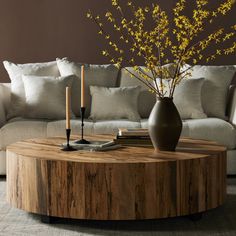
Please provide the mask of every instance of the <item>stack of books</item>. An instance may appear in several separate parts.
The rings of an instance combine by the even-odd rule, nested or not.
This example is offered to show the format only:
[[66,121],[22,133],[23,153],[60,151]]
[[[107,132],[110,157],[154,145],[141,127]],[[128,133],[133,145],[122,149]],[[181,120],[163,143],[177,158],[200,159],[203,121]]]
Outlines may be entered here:
[[120,144],[126,146],[152,146],[152,143],[147,129],[138,128],[140,129],[134,128],[127,129],[121,128],[120,127],[118,133],[114,141],[116,144]]

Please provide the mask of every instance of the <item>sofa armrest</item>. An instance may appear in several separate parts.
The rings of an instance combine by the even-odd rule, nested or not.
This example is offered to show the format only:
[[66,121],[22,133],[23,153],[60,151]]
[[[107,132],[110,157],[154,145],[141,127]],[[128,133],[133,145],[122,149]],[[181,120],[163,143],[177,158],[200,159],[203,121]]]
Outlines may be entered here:
[[229,102],[228,107],[228,115],[230,123],[231,123],[236,126],[236,85],[231,85],[230,90]]
[[6,111],[9,106],[10,102],[10,84],[6,84],[0,83],[0,129],[6,122]]

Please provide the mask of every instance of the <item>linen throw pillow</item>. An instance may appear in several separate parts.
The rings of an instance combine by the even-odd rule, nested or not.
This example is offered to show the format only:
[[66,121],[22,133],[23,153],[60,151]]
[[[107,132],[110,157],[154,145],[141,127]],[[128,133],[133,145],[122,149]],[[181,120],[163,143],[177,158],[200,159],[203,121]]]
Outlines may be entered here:
[[[28,76],[22,75],[25,91],[25,97],[26,103],[24,111],[24,117],[29,118],[36,118],[36,119],[40,118],[45,119],[64,119],[66,115],[66,88],[67,86],[71,87],[72,81],[73,83],[74,76],[59,77],[40,76],[42,77],[36,76]],[[72,112],[72,117],[74,116]]]
[[204,78],[197,78],[195,79],[183,79],[176,87],[176,89],[173,96],[173,100],[180,114],[182,119],[199,119],[206,118],[207,116],[204,112],[201,101],[201,95],[202,87],[204,83]]
[[[145,85],[140,81],[134,77],[133,78],[129,72],[130,72],[134,74],[137,74],[133,67],[126,67],[121,69],[120,86],[121,87],[136,86],[140,86],[141,90],[138,99],[138,111],[141,117],[144,118],[148,118],[152,109],[156,102],[156,98],[155,94],[151,93],[148,89],[146,85]],[[143,69],[146,67],[140,67]]]
[[[111,64],[103,65],[97,65],[85,64],[85,103],[86,109],[85,116],[88,117],[90,113],[91,101],[90,91],[89,86],[116,87],[117,83],[117,79],[119,70],[116,66]],[[71,62],[66,58],[61,59],[57,58],[57,63],[61,76],[65,76],[73,74],[77,76],[77,80],[74,80],[72,87],[72,95],[73,93],[72,102],[72,109],[76,116],[80,116],[81,89],[81,69],[82,63]]]
[[11,81],[11,106],[8,110],[7,119],[14,118],[12,117],[22,116],[24,108],[25,102],[25,96],[24,85],[22,79],[22,74],[27,75],[48,76],[59,76],[59,72],[56,61],[51,62],[39,63],[38,63],[16,64],[8,61],[4,61],[3,63],[5,68],[7,71]]
[[[204,112],[202,107],[201,100],[201,92],[204,81],[204,78],[195,78],[193,79],[184,79],[177,85],[173,96],[173,100],[182,119],[197,119],[206,118],[207,116]],[[169,91],[168,80],[163,80],[164,88],[167,95],[168,96],[169,95]],[[160,84],[160,80],[158,78],[157,83]]]
[[213,117],[217,117],[223,119],[227,119],[226,114],[226,108],[228,89],[233,78],[236,72],[236,66],[205,66],[197,65],[193,67],[191,73],[191,77],[201,77],[205,78],[205,80],[202,89],[202,103],[203,109],[207,116]]
[[94,120],[99,120],[120,119],[124,119],[122,118],[128,119],[132,121],[140,121],[140,116],[138,112],[138,106],[137,102],[140,91],[140,86],[129,87],[109,88],[106,87],[90,86],[90,90],[92,98],[92,102],[90,118]]

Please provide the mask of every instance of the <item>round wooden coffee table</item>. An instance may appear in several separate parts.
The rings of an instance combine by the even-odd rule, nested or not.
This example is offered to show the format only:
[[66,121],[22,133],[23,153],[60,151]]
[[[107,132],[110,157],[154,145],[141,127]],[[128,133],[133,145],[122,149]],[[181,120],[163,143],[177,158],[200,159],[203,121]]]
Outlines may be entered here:
[[[40,214],[44,216],[72,218],[79,219],[116,220],[154,219],[194,214],[218,207],[224,202],[226,195],[226,148],[213,142],[189,139],[181,139],[176,152],[164,152],[154,153],[152,147],[126,147],[116,150],[101,152],[78,151],[74,152],[64,152],[60,150],[60,144],[65,142],[65,138],[48,138],[46,139],[33,139],[15,143],[7,148],[7,200],[13,206],[29,212]],[[86,139],[109,140],[111,136],[90,136]]]

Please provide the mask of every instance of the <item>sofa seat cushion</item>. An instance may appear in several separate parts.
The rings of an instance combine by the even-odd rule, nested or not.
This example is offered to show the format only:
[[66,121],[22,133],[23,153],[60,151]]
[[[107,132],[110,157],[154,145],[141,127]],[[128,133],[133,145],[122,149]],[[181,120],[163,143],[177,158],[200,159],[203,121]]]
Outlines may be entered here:
[[[0,130],[0,150],[5,150],[6,146],[21,140],[33,138],[40,138],[56,136],[65,136],[66,121],[64,120],[51,121],[46,119],[33,119],[21,118],[17,117],[12,119],[4,126]],[[81,122],[78,118],[77,120],[71,120],[71,127],[73,135],[79,135],[81,132]],[[85,122],[84,133],[88,135],[93,133],[93,128],[94,122],[87,120]]]
[[211,140],[215,141],[227,147],[227,149],[234,149],[236,146],[236,131],[234,127],[228,122],[224,120],[217,118],[208,118],[206,119],[198,119],[186,120],[186,121],[188,128],[188,136],[192,138],[200,139]]
[[[65,120],[56,120],[58,121],[54,121],[48,122],[47,127],[47,135],[48,137],[57,136],[65,136],[65,132],[66,122]],[[78,117],[78,119],[71,120],[71,134],[73,135],[77,135],[81,134],[81,121]],[[94,124],[92,121],[85,119],[84,124],[84,133],[85,135],[89,135],[93,133],[93,128]]]
[[123,120],[123,119],[121,120],[110,120],[98,121],[94,123],[94,133],[97,134],[115,134],[118,132],[118,128],[140,128],[141,126],[140,122],[135,122],[127,120]]
[[[58,136],[65,136],[65,120],[53,121],[16,118],[10,121],[0,129],[0,150],[5,150],[6,146],[18,141],[26,139]],[[199,139],[212,140],[226,146],[229,150],[236,149],[236,130],[231,124],[223,120],[216,118],[207,118],[205,119],[192,119],[183,121],[183,125],[182,136]],[[93,134],[116,134],[119,128],[148,128],[148,119],[142,119],[141,122],[134,122],[127,120],[107,120],[94,122],[89,120],[85,120],[84,132],[88,135]],[[72,134],[77,135],[81,134],[81,121],[77,119],[75,120],[71,120],[71,124]]]
[[15,121],[11,121],[5,125],[0,129],[0,150],[5,150],[6,146],[21,140],[39,137],[39,138],[48,136],[47,135],[47,122],[44,120],[36,120],[18,119],[13,120]]
[[[236,129],[229,123],[221,119],[215,118],[208,118],[204,119],[194,119],[184,120],[183,123],[183,128],[181,136],[182,136],[199,139],[210,140],[215,141],[227,147],[227,149],[232,149],[236,148]],[[149,120],[145,119],[141,121],[141,125],[143,129],[148,127],[148,121]]]
[[[189,131],[188,130],[188,126],[186,122],[183,121],[183,127],[182,131],[181,136],[186,136],[187,138]],[[148,127],[148,119],[142,119],[141,122],[141,128],[143,128],[147,129]]]

